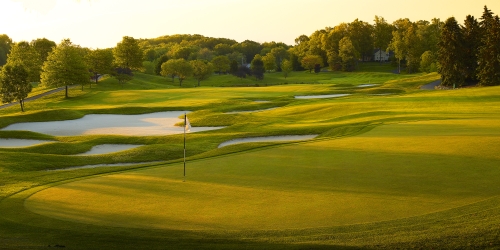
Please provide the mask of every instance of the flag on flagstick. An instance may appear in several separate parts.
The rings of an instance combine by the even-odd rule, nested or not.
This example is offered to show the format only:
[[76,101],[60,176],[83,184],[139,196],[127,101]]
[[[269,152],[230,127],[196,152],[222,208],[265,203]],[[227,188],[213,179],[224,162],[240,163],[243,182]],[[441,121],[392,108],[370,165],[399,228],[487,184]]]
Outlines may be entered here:
[[188,118],[187,119],[187,115],[185,115],[185,131],[190,132],[191,126],[191,125]]

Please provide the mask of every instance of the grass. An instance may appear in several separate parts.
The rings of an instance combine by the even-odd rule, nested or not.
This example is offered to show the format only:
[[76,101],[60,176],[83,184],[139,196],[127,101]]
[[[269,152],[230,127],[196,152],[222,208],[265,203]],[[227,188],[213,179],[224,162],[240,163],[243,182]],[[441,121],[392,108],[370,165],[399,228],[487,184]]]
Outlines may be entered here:
[[[418,86],[436,80],[437,75],[396,75],[387,73],[386,65],[366,64],[361,72],[351,73],[323,72],[318,75],[295,71],[286,81],[277,73],[267,74],[263,83],[248,79],[240,81],[230,76],[211,77],[214,87],[203,82],[201,87],[194,88],[189,81],[182,87],[171,85],[163,78],[137,73],[134,80],[122,86],[110,78],[86,90],[72,89],[68,100],[61,94],[54,94],[28,104],[25,114],[12,107],[0,111],[0,128],[18,122],[75,119],[91,113],[131,114],[170,110],[191,110],[189,117],[193,126],[229,126],[225,129],[188,135],[188,175],[186,183],[182,181],[182,135],[137,137],[131,136],[82,136],[60,137],[27,132],[0,131],[1,138],[51,139],[54,143],[19,149],[0,149],[0,249],[33,248],[62,245],[72,249],[104,248],[109,249],[163,248],[203,249],[224,248],[305,249],[411,248],[495,248],[499,246],[500,190],[496,184],[500,174],[496,149],[500,146],[499,103],[500,87],[462,89],[450,91],[419,91]],[[320,134],[315,141],[296,143],[249,143],[217,149],[218,143],[236,138],[287,134]],[[93,156],[72,156],[104,143],[139,144],[144,146],[123,152]],[[163,161],[146,166],[130,166],[61,171],[44,170],[91,164]],[[329,99],[297,100],[294,95],[349,93],[347,97]],[[229,114],[224,112],[242,110],[260,110],[273,107],[279,108],[260,112]],[[222,88],[239,84],[262,87]],[[368,82],[379,85],[363,88],[355,87]],[[393,93],[387,96],[372,96],[381,93]]]

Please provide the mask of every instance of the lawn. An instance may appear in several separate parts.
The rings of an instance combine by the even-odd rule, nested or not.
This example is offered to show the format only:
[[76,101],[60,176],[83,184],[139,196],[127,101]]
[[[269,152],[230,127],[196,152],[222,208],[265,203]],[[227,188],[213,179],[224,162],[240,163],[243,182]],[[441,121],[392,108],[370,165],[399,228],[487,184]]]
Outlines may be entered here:
[[[191,110],[189,117],[193,126],[228,126],[222,130],[188,134],[187,177],[183,183],[182,135],[137,137],[131,136],[51,136],[26,132],[0,131],[0,137],[54,140],[54,143],[19,149],[0,149],[2,165],[0,169],[0,239],[6,248],[41,248],[58,245],[74,249],[102,248],[106,249],[163,248],[204,249],[265,248],[282,249],[433,248],[494,248],[500,246],[500,218],[499,157],[496,150],[500,145],[500,87],[462,89],[450,91],[420,91],[417,86],[434,81],[439,75],[396,75],[385,73],[385,66],[371,65],[356,73],[323,72],[318,75],[295,71],[289,78],[306,83],[283,82],[276,72],[266,75],[267,83],[246,79],[253,87],[230,87],[230,76],[214,76],[210,80],[218,83],[216,88],[202,82],[202,87],[169,85],[167,79],[136,73],[136,79],[122,86],[110,78],[90,88],[70,90],[71,99],[64,99],[62,94],[55,94],[27,104],[27,112],[21,113],[13,107],[1,110],[0,128],[17,122],[73,119],[94,113],[134,114],[170,110]],[[217,145],[229,139],[287,134],[318,134],[317,139],[305,142],[257,143],[240,144],[217,149]],[[123,152],[93,156],[73,156],[103,143],[140,144],[145,146]],[[144,165],[60,171],[45,171],[65,167],[117,162],[152,162]],[[340,98],[298,100],[294,95],[351,94]],[[225,112],[259,110],[276,108],[258,112],[230,114]],[[360,88],[356,85],[367,83],[378,85]]]

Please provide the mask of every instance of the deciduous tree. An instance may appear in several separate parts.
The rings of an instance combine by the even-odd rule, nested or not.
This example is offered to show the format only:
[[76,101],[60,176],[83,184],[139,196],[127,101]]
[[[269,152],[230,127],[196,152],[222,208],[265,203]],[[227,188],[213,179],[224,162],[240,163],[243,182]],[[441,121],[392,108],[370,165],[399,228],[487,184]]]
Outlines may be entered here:
[[40,82],[40,76],[42,65],[40,54],[26,41],[22,41],[13,45],[7,60],[7,64],[22,64],[25,68],[28,73],[28,81],[33,82]]
[[345,71],[352,71],[355,69],[356,65],[356,61],[359,57],[359,53],[356,50],[349,37],[344,37],[339,43],[339,57],[341,58],[342,64],[342,70]]
[[200,86],[200,82],[209,78],[213,73],[213,66],[211,63],[204,60],[193,60],[195,61],[190,61],[191,66],[193,70],[193,76],[198,82],[198,86]]
[[281,68],[284,76],[286,79],[293,70],[293,66],[290,60],[284,59],[281,64]]
[[[111,74],[113,70],[113,53],[111,49],[94,49],[96,50],[91,50],[86,54],[85,59],[88,67],[90,71],[94,74],[93,78],[94,78],[96,85],[98,81],[99,75]],[[90,86],[91,88],[91,83]]]
[[227,72],[230,68],[230,61],[228,57],[226,56],[217,56],[213,58],[211,62],[213,64],[214,68],[215,71],[218,72],[219,76],[222,72]]
[[48,87],[58,87],[65,86],[65,97],[68,98],[68,86],[74,84],[79,84],[83,85],[90,82],[90,73],[86,64],[80,47],[72,43],[69,39],[65,39],[49,54],[42,68],[41,81],[41,85]]
[[264,63],[262,60],[262,58],[260,55],[256,55],[252,61],[251,64],[252,75],[256,77],[257,80],[263,80],[264,78],[264,74],[265,70]]
[[0,94],[2,97],[2,103],[10,103],[14,101],[18,101],[20,105],[22,113],[24,110],[24,100],[32,90],[32,86],[28,79],[29,75],[23,64],[6,64],[2,69],[0,76],[0,84],[1,82]]
[[275,56],[271,53],[269,53],[262,57],[262,60],[264,64],[265,70],[268,72],[276,70],[277,65],[276,64],[276,60]]
[[138,41],[132,37],[124,36],[122,41],[117,44],[113,51],[115,61],[115,65],[122,68],[129,68],[133,70],[139,70],[142,66],[143,53],[139,46]]
[[315,55],[307,55],[302,58],[301,63],[302,67],[303,67],[308,70],[310,74],[313,69],[314,69],[317,64],[319,64],[321,67],[323,64],[323,60],[321,56]]
[[0,37],[0,66],[6,64],[7,60],[7,56],[9,53],[11,48],[12,42],[11,38],[5,34],[1,34]]

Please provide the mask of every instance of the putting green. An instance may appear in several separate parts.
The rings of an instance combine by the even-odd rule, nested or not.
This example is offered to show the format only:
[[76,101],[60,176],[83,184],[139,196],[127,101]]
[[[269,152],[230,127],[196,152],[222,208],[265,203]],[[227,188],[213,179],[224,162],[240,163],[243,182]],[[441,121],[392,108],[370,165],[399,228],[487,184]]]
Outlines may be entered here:
[[241,153],[187,163],[187,182],[182,181],[182,163],[81,180],[46,189],[35,194],[25,201],[25,206],[33,212],[56,219],[100,225],[126,227],[192,230],[272,230],[327,227],[392,220],[422,215],[450,209],[481,201],[500,194],[500,188],[497,183],[500,176],[499,156],[496,152],[500,145],[500,121],[492,119],[425,121],[380,126],[364,134],[346,138],[316,141]]

